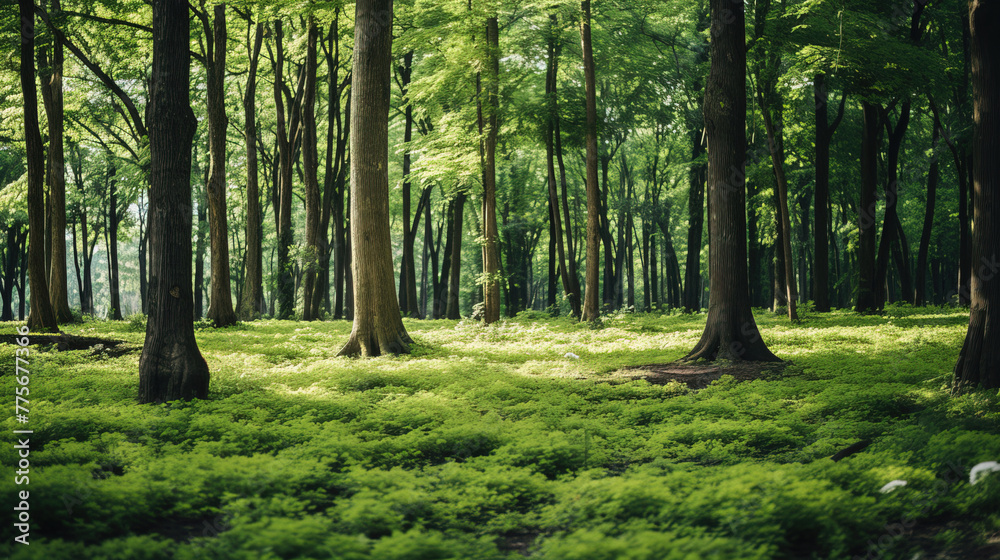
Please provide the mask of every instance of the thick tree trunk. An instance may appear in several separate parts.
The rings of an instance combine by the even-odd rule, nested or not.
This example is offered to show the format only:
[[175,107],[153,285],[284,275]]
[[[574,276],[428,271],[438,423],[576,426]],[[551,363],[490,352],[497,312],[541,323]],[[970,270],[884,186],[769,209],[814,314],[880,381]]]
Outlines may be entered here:
[[861,170],[861,189],[858,221],[859,225],[858,271],[859,277],[858,296],[854,311],[861,313],[868,313],[877,311],[875,295],[876,287],[876,196],[877,174],[877,153],[879,145],[880,116],[878,107],[867,101],[862,101],[863,117],[862,142],[860,158]]
[[586,116],[586,188],[587,200],[586,271],[584,301],[580,319],[588,322],[597,320],[600,314],[599,279],[600,226],[599,219],[600,206],[598,176],[597,122],[596,107],[596,81],[591,36],[590,11],[590,0],[583,0],[581,4],[581,41],[585,80]]
[[[28,271],[31,293],[31,308],[28,320],[29,329],[35,332],[58,331],[55,313],[52,307],[47,284],[45,256],[45,196],[44,192],[45,166],[44,153],[37,114],[37,94],[35,84],[34,51],[34,22],[33,3],[28,0],[18,0],[21,28],[20,61],[20,80],[23,96],[23,108],[28,178],[27,201],[29,226]],[[24,301],[23,293],[20,301]]]
[[1000,240],[1000,161],[997,155],[1000,151],[1000,36],[995,32],[1000,26],[1000,4],[983,0],[970,0],[970,19],[974,123],[973,140],[971,146],[973,165],[974,214],[975,218],[972,243],[972,259],[976,266],[971,282],[972,298],[968,331],[955,370],[954,391],[958,393],[977,387],[996,390],[1000,385],[1000,331],[994,326],[1000,319],[1000,265],[996,253]]
[[257,73],[263,37],[263,24],[258,23],[255,30],[253,47],[250,56],[250,63],[246,91],[243,102],[245,122],[244,132],[246,149],[247,187],[246,250],[244,284],[238,309],[238,318],[248,321],[255,319],[264,312],[263,287],[262,236],[263,236],[257,146],[256,101]]
[[139,365],[139,401],[145,403],[207,397],[209,384],[208,368],[197,347],[192,322],[191,249],[191,190],[190,186],[191,152],[196,122],[189,100],[190,59],[189,55],[190,23],[187,4],[170,0],[153,0],[153,64],[148,111],[151,166],[150,199],[150,239],[151,261],[149,296],[149,311],[145,341]]
[[204,24],[207,41],[206,69],[208,77],[207,86],[207,108],[210,166],[206,188],[206,195],[208,203],[210,245],[211,249],[209,307],[207,317],[217,328],[236,324],[237,318],[233,307],[230,281],[227,204],[226,199],[226,133],[228,122],[225,107],[225,84],[227,35],[225,5],[219,4],[214,7],[214,24],[210,30],[206,19]]
[[339,354],[349,356],[372,356],[407,353],[412,342],[403,325],[395,290],[389,226],[388,187],[388,117],[391,86],[392,0],[359,0],[356,5],[355,44],[353,66],[353,96],[356,101],[351,117],[351,238],[353,247],[365,247],[354,255],[352,266],[354,281],[354,323],[350,338]]
[[318,30],[314,19],[310,16],[308,24],[307,36],[305,73],[302,103],[300,109],[303,135],[301,140],[303,179],[305,190],[306,221],[305,230],[305,254],[303,260],[303,308],[302,319],[306,321],[316,320],[319,316],[319,308],[314,306],[314,291],[316,287],[321,246],[320,241],[321,232],[322,202],[318,179],[318,149],[315,110]]
[[[710,0],[712,17],[711,68],[705,92],[704,110],[709,162],[708,173],[710,216],[710,257],[709,261],[710,299],[706,327],[701,339],[685,359],[718,359],[778,361],[761,339],[749,304],[747,270],[745,177],[746,64],[744,7],[742,3],[733,3],[728,0]],[[721,17],[724,9],[728,17]]]
[[[51,305],[59,323],[71,322],[73,318],[68,303],[66,238],[66,226],[64,133],[63,70],[64,56],[62,43],[57,40],[52,43],[52,58],[48,59],[47,48],[43,48],[41,57],[49,63],[39,68],[44,106],[48,121],[47,182],[49,189],[49,210],[48,231],[50,251],[48,266],[48,286]],[[50,10],[57,13],[61,11],[60,0],[51,0]]]

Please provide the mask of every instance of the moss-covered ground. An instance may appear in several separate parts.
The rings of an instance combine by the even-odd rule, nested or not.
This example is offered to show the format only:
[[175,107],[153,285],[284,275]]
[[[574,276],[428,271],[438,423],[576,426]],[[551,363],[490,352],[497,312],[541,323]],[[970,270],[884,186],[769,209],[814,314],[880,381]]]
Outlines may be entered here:
[[[33,347],[30,362],[30,486],[16,486],[11,466],[17,461],[13,431],[22,428],[9,413],[2,420],[0,502],[10,515],[18,491],[30,490],[31,545],[13,543],[13,524],[3,524],[0,557],[61,559],[232,559],[323,558],[398,560],[532,558],[560,560],[747,558],[988,558],[1000,554],[1000,472],[969,484],[969,469],[978,462],[1000,460],[1000,402],[995,391],[952,397],[947,389],[968,320],[961,310],[892,307],[887,315],[807,314],[798,326],[763,310],[756,314],[765,342],[790,366],[749,382],[724,376],[704,389],[623,379],[626,367],[678,360],[694,345],[704,325],[704,315],[622,314],[607,318],[600,329],[529,313],[488,329],[466,321],[407,321],[415,346],[413,355],[360,360],[335,357],[351,328],[347,322],[254,322],[223,330],[198,328],[197,339],[212,373],[208,400],[155,406],[135,404],[143,323],[92,321],[65,327],[69,333],[123,340],[135,350],[115,356],[89,350],[63,351]],[[14,412],[14,345],[1,344],[3,407]],[[836,463],[830,456],[865,439],[872,445]],[[887,494],[879,490],[893,479],[908,483]],[[13,334],[16,324],[5,323],[0,332]]]

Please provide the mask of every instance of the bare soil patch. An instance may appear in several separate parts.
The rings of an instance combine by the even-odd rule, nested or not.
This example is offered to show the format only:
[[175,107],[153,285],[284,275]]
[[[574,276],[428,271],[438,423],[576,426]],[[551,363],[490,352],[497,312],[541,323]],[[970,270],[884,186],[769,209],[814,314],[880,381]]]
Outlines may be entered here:
[[[137,349],[127,345],[124,341],[94,337],[86,337],[64,334],[56,334],[54,335],[28,335],[30,345],[51,346],[59,351],[78,350],[90,350],[93,355],[101,355],[111,357],[117,357]],[[9,334],[0,336],[0,343],[17,344],[17,340],[23,337],[19,335]]]
[[777,373],[786,368],[789,362],[759,362],[693,363],[673,362],[664,364],[653,364],[630,369],[622,372],[623,377],[634,379],[644,379],[650,383],[663,385],[672,382],[678,382],[686,384],[690,389],[703,389],[723,375],[730,375],[740,382],[763,378]]

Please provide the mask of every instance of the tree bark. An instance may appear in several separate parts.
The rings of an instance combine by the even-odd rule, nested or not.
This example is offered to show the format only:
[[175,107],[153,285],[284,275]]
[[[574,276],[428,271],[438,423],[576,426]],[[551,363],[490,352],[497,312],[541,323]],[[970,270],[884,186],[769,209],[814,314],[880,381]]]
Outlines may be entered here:
[[767,361],[778,361],[761,339],[749,304],[747,270],[745,177],[746,127],[746,81],[745,18],[743,4],[724,0],[710,0],[712,18],[711,67],[705,91],[704,112],[709,161],[708,174],[710,217],[710,256],[709,260],[710,300],[705,330],[699,342],[686,358],[691,361],[698,358]]
[[170,0],[153,0],[153,58],[148,111],[151,167],[150,198],[150,239],[151,261],[149,296],[149,311],[145,341],[139,365],[139,402],[156,403],[180,399],[207,398],[209,382],[208,368],[197,347],[192,323],[191,248],[191,150],[197,122],[189,102],[190,58],[189,54],[190,26],[187,3]]
[[247,194],[246,251],[244,284],[238,309],[238,318],[248,321],[255,319],[264,312],[263,287],[262,236],[263,236],[257,146],[256,101],[257,73],[263,37],[263,23],[258,23],[255,29],[253,46],[250,55],[250,63],[246,91],[243,102],[245,121],[244,131],[247,163]]
[[1000,37],[994,32],[1000,25],[1000,5],[982,0],[971,0],[969,14],[971,45],[974,126],[971,146],[975,225],[972,232],[972,260],[975,265],[971,281],[971,305],[968,331],[954,371],[954,392],[960,393],[979,387],[992,390],[1000,387],[1000,331],[989,326],[1000,320],[1000,264],[996,252],[1000,242],[1000,221],[996,218],[1000,209],[1000,160],[996,157],[1000,148]]
[[590,25],[591,8],[589,0],[583,0],[581,4],[581,41],[585,80],[586,118],[586,182],[587,206],[586,271],[584,301],[580,320],[589,322],[597,320],[600,314],[599,279],[600,225],[599,221],[600,203],[599,197],[596,98],[596,83]]
[[969,327],[955,370],[954,391],[959,393],[978,387],[993,389],[1000,387],[1000,331],[993,326],[1000,320],[1000,263],[996,251],[1000,244],[1000,172],[1000,99],[1000,38],[996,31],[1000,26],[1000,4],[983,0],[971,0],[969,14],[971,45],[974,127],[971,147],[972,159],[975,222],[972,234],[972,256],[975,272],[971,280],[971,303]]
[[353,247],[365,247],[354,255],[352,266],[354,282],[354,321],[350,339],[338,354],[344,356],[372,356],[407,353],[412,342],[403,325],[395,290],[389,226],[388,189],[388,114],[391,88],[392,0],[359,0],[356,5],[355,47],[353,65],[353,95],[356,102],[351,117],[351,238]]
[[31,294],[30,311],[27,325],[32,332],[58,331],[56,316],[52,306],[47,284],[45,256],[45,196],[44,191],[45,169],[44,153],[37,114],[37,93],[35,85],[34,50],[34,22],[33,3],[28,0],[18,0],[21,28],[20,61],[20,80],[23,96],[28,185],[27,198],[29,229],[28,254],[28,272]]

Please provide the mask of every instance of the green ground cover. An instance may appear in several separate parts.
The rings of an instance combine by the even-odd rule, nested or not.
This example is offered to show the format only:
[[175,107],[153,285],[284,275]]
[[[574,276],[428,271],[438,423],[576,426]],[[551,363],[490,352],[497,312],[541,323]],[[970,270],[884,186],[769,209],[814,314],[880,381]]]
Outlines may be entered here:
[[[947,386],[967,326],[967,311],[894,307],[883,317],[848,313],[808,314],[799,326],[767,312],[756,313],[766,343],[791,366],[747,383],[725,376],[701,391],[622,378],[622,368],[679,359],[695,345],[705,316],[615,315],[600,328],[529,314],[488,329],[465,321],[407,321],[416,344],[413,356],[360,360],[335,357],[351,328],[347,322],[256,322],[222,330],[198,329],[198,342],[213,374],[209,400],[156,406],[136,404],[138,350],[114,357],[95,351],[33,351],[31,362],[31,546],[13,544],[12,524],[4,524],[0,557],[60,559],[273,558],[420,559],[530,557],[555,560],[745,558],[973,558],[998,552],[1000,473],[969,485],[968,470],[980,461],[1000,460],[1000,400],[995,393],[950,397]],[[118,339],[141,349],[142,320],[87,323],[67,326],[69,333]],[[3,393],[13,407],[14,345],[0,344]],[[15,464],[14,417],[5,414],[0,455],[5,466]],[[871,446],[837,463],[829,459],[836,452],[867,438]],[[16,504],[12,475],[0,481],[0,504]],[[908,485],[883,495],[879,488],[897,478]]]

